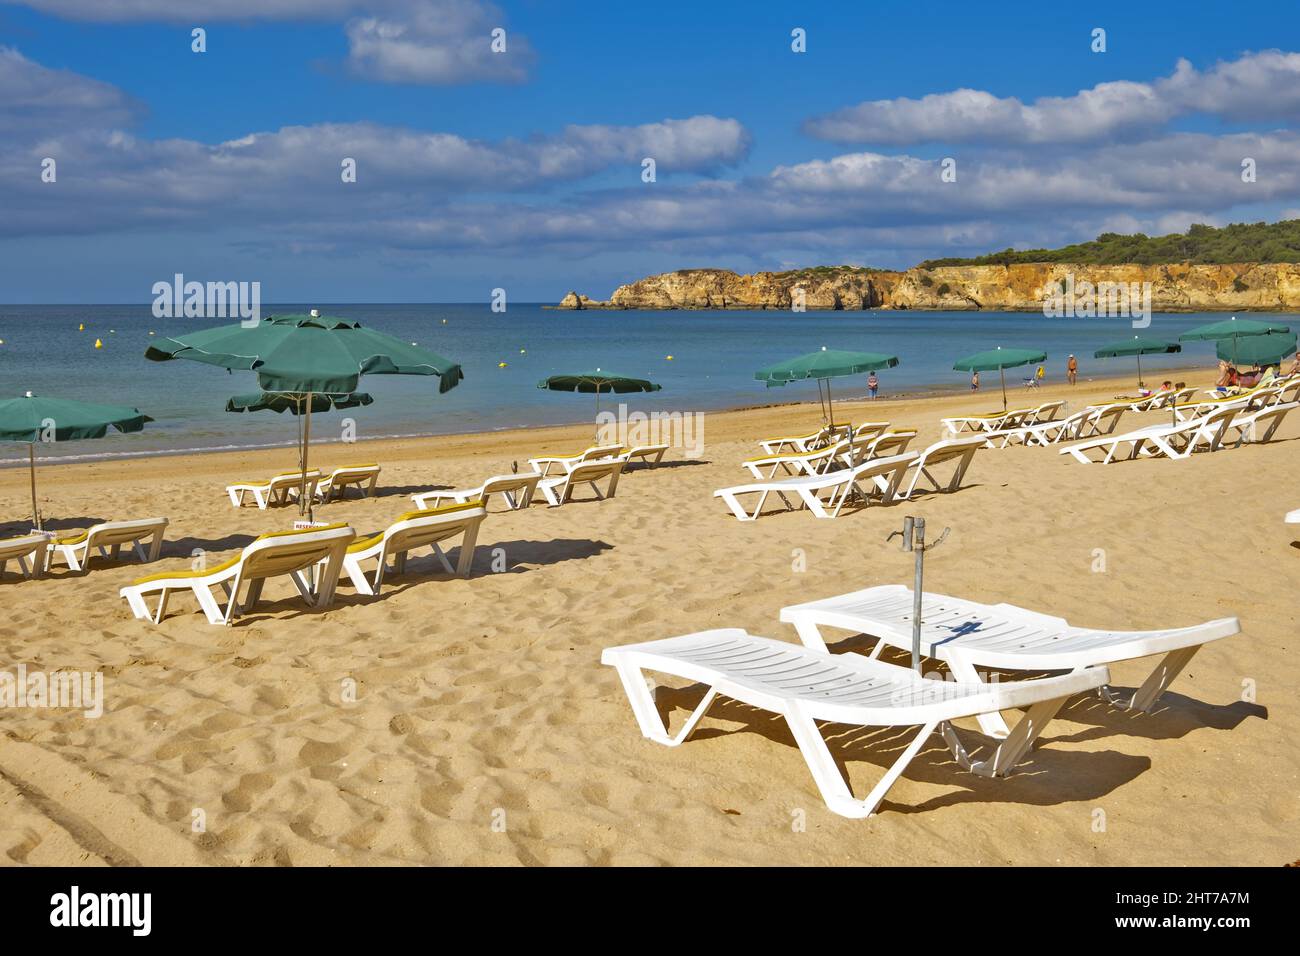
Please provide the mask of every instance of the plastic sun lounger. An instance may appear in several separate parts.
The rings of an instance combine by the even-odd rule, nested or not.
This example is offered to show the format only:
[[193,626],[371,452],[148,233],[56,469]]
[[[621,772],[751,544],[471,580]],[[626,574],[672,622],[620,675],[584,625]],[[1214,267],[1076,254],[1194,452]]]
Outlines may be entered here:
[[[226,488],[233,506],[241,507],[245,504],[246,496],[251,494],[259,509],[265,510],[270,504],[288,504],[290,492],[296,493],[302,488],[303,472],[280,473],[267,481],[248,482],[232,484]],[[306,471],[307,491],[309,495],[314,495],[316,486],[321,478],[321,473],[315,470]]]
[[[789,496],[795,497],[817,518],[836,518],[851,494],[855,491],[869,498],[872,494],[859,483],[868,481],[876,488],[883,503],[888,503],[893,500],[907,468],[917,457],[914,452],[867,461],[854,467],[826,474],[771,480],[716,490],[713,495],[723,499],[737,519],[744,521],[754,520],[760,515],[769,495],[775,494],[785,505],[787,510],[798,510]],[[758,500],[751,514],[741,503],[740,497],[757,493]]]
[[[986,446],[986,439],[981,436],[942,440],[931,445],[921,452],[909,466],[910,480],[897,492],[897,497],[907,500],[925,490],[917,487],[922,478],[930,485],[929,490],[942,493],[949,493],[958,490],[976,452]],[[931,470],[937,466],[952,461],[957,462],[948,482],[942,483],[938,481]]]
[[[577,487],[584,483],[589,484],[597,501],[615,497],[619,478],[627,460],[621,457],[592,460],[575,465],[565,475],[540,479],[538,486],[551,506],[560,506],[573,500],[573,494]],[[608,483],[604,494],[600,490],[598,482],[607,479]]]
[[[1164,656],[1144,682],[1126,701],[1107,687],[1100,693],[1115,706],[1134,711],[1149,711],[1203,644],[1240,632],[1237,618],[1218,619],[1190,627],[1136,631],[1103,630],[1073,627],[1066,620],[1007,604],[989,605],[926,592],[922,601],[921,651],[924,656],[946,663],[957,681],[979,681],[979,670],[1040,672],[1058,670],[1086,673],[1116,663],[1158,655]],[[886,645],[909,651],[912,646],[914,592],[903,585],[885,585],[782,609],[779,619],[794,626],[805,646],[819,650],[827,648],[822,628],[845,630],[878,638],[870,656],[875,658]],[[983,731],[1001,737],[1008,731],[1000,715],[990,710],[979,716]]]
[[[1109,677],[1104,666],[1057,677],[995,684],[964,683],[924,678],[910,670],[859,655],[834,655],[751,634],[739,629],[718,629],[669,639],[604,649],[601,661],[616,669],[643,737],[675,747],[687,741],[719,695],[783,717],[829,810],[844,817],[869,817],[933,733],[939,732],[960,766],[982,776],[1006,776],[1029,751],[1039,734],[1070,696],[1102,686]],[[864,799],[856,799],[823,737],[817,721],[857,726],[920,727],[919,732]],[[709,690],[676,734],[671,734],[657,709],[643,671],[655,671],[704,684]],[[949,721],[1012,708],[1028,708],[1028,712],[986,760],[974,761]]]
[[[833,466],[838,462],[843,467],[850,467],[872,457],[875,449],[884,435],[875,436],[865,435],[839,441],[833,445],[802,453],[781,453],[749,459],[741,464],[758,480],[770,480],[779,477],[778,472],[786,476],[817,475],[836,470]],[[900,436],[889,439],[893,444],[905,446],[916,432],[910,432],[905,440]],[[770,466],[766,474],[763,469]]]
[[529,463],[546,478],[554,474],[566,474],[578,465],[590,461],[617,457],[623,453],[622,445],[595,445],[575,455],[529,458]]
[[45,572],[50,536],[39,533],[0,540],[0,578],[4,574],[8,561],[17,561],[22,575],[27,578],[38,578]]
[[[1101,451],[1103,455],[1100,463],[1106,464],[1121,460],[1132,460],[1141,456],[1152,457],[1163,456],[1174,460],[1187,458],[1196,450],[1216,451],[1220,448],[1237,409],[1233,407],[1219,409],[1202,418],[1184,422],[1177,425],[1153,425],[1127,433],[1091,439],[1059,449],[1061,454],[1069,454],[1081,463],[1093,463],[1087,452]],[[1131,446],[1127,455],[1118,454],[1125,445]]]
[[1270,405],[1256,411],[1245,413],[1238,413],[1228,421],[1228,429],[1236,431],[1238,437],[1235,444],[1239,446],[1244,443],[1266,443],[1272,440],[1276,432],[1289,413],[1300,405],[1297,401],[1291,403]]
[[[287,575],[310,606],[323,610],[331,605],[346,549],[355,537],[355,531],[344,523],[321,528],[276,532],[260,536],[239,554],[212,568],[158,573],[138,580],[120,590],[136,618],[160,622],[165,614],[170,595],[175,591],[191,591],[211,624],[230,624],[259,601],[265,580],[274,576]],[[150,613],[146,599],[151,594],[159,594],[157,611]],[[214,587],[220,587],[227,598],[224,611],[213,592]],[[239,592],[244,583],[248,585],[244,601],[239,601]],[[316,571],[314,583],[308,574]],[[324,568],[317,567],[324,558]]]
[[940,423],[953,438],[966,431],[977,432],[998,430],[1008,426],[1004,423],[1014,416],[1024,417],[1034,409],[1025,408],[1008,411],[972,415],[954,416],[940,419]]
[[663,460],[664,455],[670,446],[666,444],[653,444],[649,445],[635,445],[622,452],[628,463],[626,470],[630,470],[632,460],[637,460],[648,468],[652,468]]
[[758,441],[767,455],[779,454],[787,448],[795,452],[807,452],[831,443],[833,438],[849,427],[847,423],[836,423],[828,426],[824,426],[809,434],[798,436],[788,436],[762,440]]
[[[100,523],[84,531],[70,533],[54,538],[50,544],[49,558],[51,566],[55,557],[62,557],[71,571],[79,571],[88,567],[90,558],[96,553],[105,558],[118,559],[123,544],[130,544],[141,562],[151,562],[158,559],[168,521],[165,517]],[[147,552],[144,545],[146,538],[150,542]]]
[[[315,489],[316,496],[323,503],[327,503],[336,495],[342,499],[347,486],[352,485],[357,487],[361,497],[373,497],[381,469],[378,464],[361,464],[344,466],[333,470],[318,483]],[[293,485],[290,490],[290,494],[297,496],[299,485]]]
[[[360,594],[379,595],[388,570],[389,557],[393,559],[393,574],[404,574],[408,552],[421,547],[430,547],[448,574],[467,576],[473,561],[479,527],[487,513],[481,501],[409,512],[402,515],[385,530],[374,535],[356,539],[347,549],[343,559],[343,571]],[[439,544],[462,535],[457,564],[454,569]],[[362,561],[378,560],[372,577],[367,576],[362,566]]]
[[985,447],[992,448],[1005,448],[1017,442],[1026,446],[1036,445],[1047,446],[1063,439],[1076,437],[1087,421],[1096,413],[1092,409],[1083,409],[1064,418],[984,433]]
[[493,494],[500,494],[506,501],[510,510],[522,510],[530,506],[539,481],[543,478],[539,470],[491,477],[478,487],[467,489],[431,491],[412,495],[412,500],[419,509],[437,508],[444,502],[459,504],[481,501],[485,509]]
[[1026,425],[1046,423],[1055,420],[1065,404],[1064,400],[1055,400],[1040,404],[1027,415],[1023,421]]

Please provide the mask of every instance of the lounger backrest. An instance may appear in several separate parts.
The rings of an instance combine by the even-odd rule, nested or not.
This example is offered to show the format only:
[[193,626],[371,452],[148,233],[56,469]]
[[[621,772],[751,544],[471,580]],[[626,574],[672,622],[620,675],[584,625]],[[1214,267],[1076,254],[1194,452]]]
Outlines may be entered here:
[[620,455],[623,450],[622,445],[618,444],[606,445],[594,446],[587,449],[580,455],[580,460],[584,462],[614,457]]
[[328,477],[328,481],[332,483],[356,477],[368,477],[379,473],[381,467],[376,464],[356,465],[344,466],[334,469]]
[[878,435],[888,430],[891,423],[887,421],[879,422],[865,422],[860,424],[854,428],[854,438],[870,437]]
[[10,560],[16,557],[22,557],[32,553],[39,548],[48,546],[50,540],[46,535],[37,534],[0,540],[0,560]]
[[882,457],[892,453],[896,454],[905,451],[907,447],[916,436],[918,432],[914,431],[905,431],[887,432],[873,439],[867,453],[873,458]]
[[87,547],[103,547],[136,541],[148,533],[155,533],[165,528],[169,522],[167,518],[160,517],[155,518],[103,523],[90,527],[86,541]]
[[986,439],[981,436],[972,438],[950,439],[937,442],[928,447],[919,454],[919,460],[926,464],[939,463],[969,454],[985,445]]
[[1050,421],[1064,407],[1064,400],[1058,400],[1041,404],[1033,413],[1035,420],[1041,422]]
[[568,477],[570,484],[585,481],[595,481],[621,471],[626,459],[619,457],[585,462],[574,467]]
[[[294,485],[301,484],[303,477],[303,472],[281,473],[271,478],[269,484],[273,487],[278,487],[284,485]],[[306,477],[309,482],[314,480],[317,481],[321,478],[321,473],[317,470],[313,469],[306,472]]]
[[275,532],[261,536],[245,548],[242,557],[241,579],[266,577],[288,573],[306,568],[344,549],[356,536],[354,529],[344,523],[324,527],[292,531]]
[[542,477],[541,472],[537,471],[493,477],[484,482],[480,493],[484,497],[496,493],[512,492],[536,484]]
[[405,551],[432,544],[463,533],[466,529],[481,522],[487,513],[481,500],[467,503],[409,512],[402,515],[385,531],[386,547],[388,554]]

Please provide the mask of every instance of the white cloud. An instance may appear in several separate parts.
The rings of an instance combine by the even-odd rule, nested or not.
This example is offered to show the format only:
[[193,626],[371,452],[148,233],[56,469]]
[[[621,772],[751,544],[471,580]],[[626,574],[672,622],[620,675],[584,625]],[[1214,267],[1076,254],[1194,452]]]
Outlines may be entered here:
[[836,142],[902,145],[927,142],[1023,144],[1088,142],[1156,131],[1178,116],[1192,114],[1216,115],[1230,121],[1300,118],[1300,54],[1273,51],[1246,54],[1232,62],[1220,62],[1206,72],[1197,71],[1187,60],[1179,60],[1172,75],[1150,83],[1122,81],[1102,83],[1068,97],[1044,97],[1027,104],[1014,97],[998,97],[982,90],[964,89],[913,98],[868,101],[805,121],[804,130],[812,136]]
[[505,19],[497,7],[474,0],[421,0],[407,4],[388,15],[351,19],[346,26],[349,48],[348,67],[359,75],[386,82],[442,85],[478,81],[523,82],[536,56],[525,38],[506,31],[504,51],[492,50],[492,30],[505,28]]
[[113,86],[69,71],[49,69],[26,58],[15,49],[0,46],[0,133],[15,135],[20,132],[38,130],[46,135],[89,123],[114,125],[128,123],[138,114],[139,108],[125,93]]
[[[356,75],[382,82],[439,85],[483,82],[521,82],[527,79],[536,57],[526,37],[509,30],[503,11],[485,0],[223,0],[219,4],[208,0],[21,0],[29,7],[68,19],[108,22],[164,22],[196,24],[236,20],[284,20],[343,21],[349,49],[345,64]],[[492,29],[507,29],[505,52],[491,50]]]

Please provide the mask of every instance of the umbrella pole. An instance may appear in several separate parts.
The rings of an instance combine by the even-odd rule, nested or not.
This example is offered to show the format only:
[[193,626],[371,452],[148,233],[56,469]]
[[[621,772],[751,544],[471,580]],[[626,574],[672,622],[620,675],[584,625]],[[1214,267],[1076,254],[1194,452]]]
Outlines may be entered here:
[[599,444],[600,436],[599,427],[600,405],[600,385],[597,381],[595,396],[595,429],[593,441],[595,444]]
[[34,526],[37,531],[43,530],[37,503],[36,482],[36,476],[34,456],[34,442],[29,444],[29,456],[30,484]]
[[826,382],[827,404],[827,415],[828,425],[831,429],[832,437],[834,434],[834,425],[833,402],[831,380],[827,378]]
[[308,521],[313,520],[312,505],[308,498],[307,489],[307,470],[309,454],[311,415],[311,409],[313,393],[307,392],[306,409],[304,418],[303,437],[300,456],[301,466],[300,514],[306,513]]
[[1000,366],[999,367],[1000,377],[1003,401],[1004,405],[1004,413],[1007,409],[1007,400],[1004,369]]
[[1138,384],[1139,390],[1142,386],[1142,376],[1140,358],[1140,352],[1136,357],[1137,361],[1138,379]]

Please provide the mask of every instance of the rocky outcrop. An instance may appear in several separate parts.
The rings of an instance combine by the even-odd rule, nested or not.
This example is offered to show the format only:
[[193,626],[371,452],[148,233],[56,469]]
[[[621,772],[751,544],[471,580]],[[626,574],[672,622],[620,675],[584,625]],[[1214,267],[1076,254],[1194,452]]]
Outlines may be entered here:
[[1153,311],[1273,311],[1300,310],[1300,265],[1287,263],[1241,264],[1079,265],[1037,264],[919,267],[900,272],[831,266],[792,272],[762,272],[746,275],[715,269],[682,270],[648,277],[617,288],[608,301],[596,301],[572,292],[557,307],[573,309],[791,309],[800,298],[807,310],[843,310],[882,309],[1042,311],[1045,298],[1063,289],[1081,290],[1107,283],[1150,288]]

